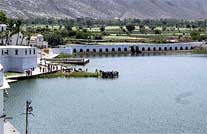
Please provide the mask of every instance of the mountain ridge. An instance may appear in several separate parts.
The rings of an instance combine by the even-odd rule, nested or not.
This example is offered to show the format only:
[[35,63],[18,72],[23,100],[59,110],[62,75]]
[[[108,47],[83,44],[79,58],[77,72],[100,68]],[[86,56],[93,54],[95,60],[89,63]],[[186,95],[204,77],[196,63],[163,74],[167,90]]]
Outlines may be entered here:
[[22,18],[26,19],[33,18],[45,17],[50,18],[50,17],[59,18],[70,18],[89,17],[97,19],[112,19],[116,18],[123,19],[128,18],[151,19],[169,18],[180,19],[207,19],[207,0],[14,0],[0,0],[0,10],[6,13],[9,17],[14,18]]

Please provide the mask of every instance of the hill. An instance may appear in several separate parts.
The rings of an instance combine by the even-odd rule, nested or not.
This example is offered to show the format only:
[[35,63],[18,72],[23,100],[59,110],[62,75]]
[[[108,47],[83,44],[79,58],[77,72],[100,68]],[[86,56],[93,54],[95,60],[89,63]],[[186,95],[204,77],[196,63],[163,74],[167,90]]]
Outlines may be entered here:
[[152,19],[163,18],[189,19],[202,19],[207,18],[207,0],[0,0],[0,10],[4,11],[9,16],[13,18],[33,18],[40,17],[71,18],[86,17],[107,19],[118,18],[124,19],[125,18],[137,18],[144,19],[148,18]]

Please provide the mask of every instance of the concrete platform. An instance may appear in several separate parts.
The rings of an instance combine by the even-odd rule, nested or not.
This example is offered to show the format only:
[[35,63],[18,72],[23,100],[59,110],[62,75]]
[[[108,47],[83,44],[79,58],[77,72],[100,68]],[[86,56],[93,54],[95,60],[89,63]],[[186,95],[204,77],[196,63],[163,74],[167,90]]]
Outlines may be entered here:
[[4,123],[4,134],[20,134],[20,133],[11,123],[7,121],[7,122]]

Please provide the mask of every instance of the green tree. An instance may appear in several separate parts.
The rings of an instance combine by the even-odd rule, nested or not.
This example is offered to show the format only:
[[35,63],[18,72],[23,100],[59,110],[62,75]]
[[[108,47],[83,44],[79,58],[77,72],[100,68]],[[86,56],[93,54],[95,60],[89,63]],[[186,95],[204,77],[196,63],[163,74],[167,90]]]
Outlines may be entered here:
[[130,24],[126,25],[127,30],[131,33],[131,32],[135,30],[135,25],[133,24]]
[[102,33],[105,32],[105,26],[103,24],[100,28],[100,30]]
[[192,31],[190,34],[191,38],[194,40],[199,40],[201,36],[200,33],[201,32],[196,31]]
[[146,29],[144,25],[140,25],[139,29],[140,31],[140,33],[145,34],[146,33]]
[[63,45],[64,41],[61,35],[57,32],[50,32],[52,33],[48,33],[44,34],[45,40],[48,41],[48,44],[53,47],[55,47],[59,45]]
[[0,11],[0,23],[5,23],[5,25],[8,21],[8,19],[6,15],[6,14]]
[[162,33],[161,30],[156,29],[155,31],[154,29],[154,33],[157,34],[161,34]]
[[16,24],[16,30],[17,36],[16,45],[18,45],[19,36],[20,30],[22,23],[22,21],[21,20],[17,20],[15,24]]

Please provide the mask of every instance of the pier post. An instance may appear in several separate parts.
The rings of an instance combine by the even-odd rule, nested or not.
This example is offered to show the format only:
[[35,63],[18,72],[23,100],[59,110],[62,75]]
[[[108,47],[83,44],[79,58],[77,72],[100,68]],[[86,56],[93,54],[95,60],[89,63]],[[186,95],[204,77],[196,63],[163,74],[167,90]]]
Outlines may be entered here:
[[33,109],[31,105],[32,102],[30,101],[26,101],[26,127],[25,134],[28,134],[28,115],[32,113],[31,112],[33,111]]

